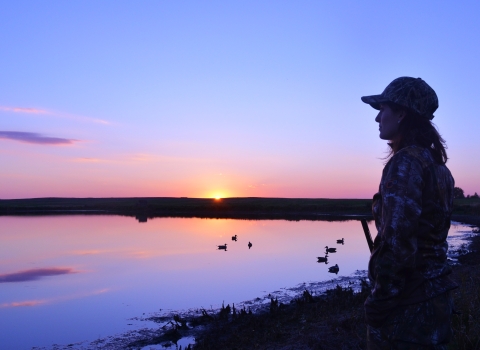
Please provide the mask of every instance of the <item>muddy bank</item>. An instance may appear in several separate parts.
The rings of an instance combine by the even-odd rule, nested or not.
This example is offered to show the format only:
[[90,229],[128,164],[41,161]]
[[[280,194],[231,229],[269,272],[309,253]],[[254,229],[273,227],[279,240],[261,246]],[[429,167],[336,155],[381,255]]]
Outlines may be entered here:
[[[369,284],[364,280],[360,292],[354,293],[351,288],[339,287],[332,289],[323,296],[312,297],[304,294],[288,305],[278,306],[273,302],[268,311],[262,314],[250,315],[242,319],[212,320],[209,327],[197,336],[196,349],[327,349],[366,349],[366,327],[363,315],[363,303],[369,292]],[[456,335],[448,349],[480,349],[480,240],[479,217],[465,217],[455,219],[467,224],[476,225],[469,240],[469,252],[458,257],[459,265],[454,265],[452,278],[461,286],[453,292],[456,311],[452,324]]]
[[[179,349],[182,338],[188,337],[197,339],[193,348],[198,350],[211,349],[281,349],[366,349],[366,326],[364,320],[363,304],[370,287],[367,280],[360,278],[355,284],[344,283],[340,286],[334,286],[322,294],[312,292],[308,285],[299,289],[296,298],[285,302],[275,294],[263,308],[255,309],[249,302],[242,305],[226,305],[217,311],[200,309],[187,315],[151,318],[159,324],[159,329],[145,330],[141,333],[133,332],[127,337],[112,339],[109,346],[107,340],[101,348],[147,349],[151,346]],[[453,265],[453,278],[461,286],[453,292],[456,311],[452,324],[456,335],[448,349],[480,349],[480,233],[478,226],[473,228],[469,242],[469,252],[458,257],[459,264]],[[460,221],[471,225],[479,223],[479,217],[464,218]]]

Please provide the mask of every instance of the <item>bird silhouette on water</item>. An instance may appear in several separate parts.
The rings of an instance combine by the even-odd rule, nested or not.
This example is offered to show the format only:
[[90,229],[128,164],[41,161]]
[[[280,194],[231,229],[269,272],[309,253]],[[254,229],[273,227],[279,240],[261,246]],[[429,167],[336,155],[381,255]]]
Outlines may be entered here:
[[237,241],[237,235],[233,235],[235,236],[232,236],[232,241]]
[[249,240],[248,246],[249,250],[252,246],[252,244]]
[[338,274],[339,270],[338,264],[334,265],[336,266],[329,267],[329,268],[328,272]]
[[317,257],[318,261],[316,262],[321,263],[322,263],[322,262],[326,264],[328,263],[328,255],[325,255],[325,257]]
[[223,245],[218,245],[218,250],[225,250],[226,252],[227,248],[227,244],[226,243]]
[[328,246],[324,247],[326,248],[326,252],[329,253],[334,253],[336,252],[336,248],[329,248]]
[[344,238],[340,239],[338,239],[337,242],[337,244],[342,244],[343,246],[344,242]]

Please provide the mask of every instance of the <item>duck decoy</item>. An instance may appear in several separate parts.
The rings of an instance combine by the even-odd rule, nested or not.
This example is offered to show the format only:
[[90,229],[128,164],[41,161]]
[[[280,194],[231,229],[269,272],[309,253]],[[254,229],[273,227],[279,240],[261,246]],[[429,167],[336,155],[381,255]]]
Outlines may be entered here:
[[326,252],[329,253],[334,253],[336,252],[336,248],[329,248],[328,246],[324,247],[326,248]]
[[338,274],[339,270],[338,264],[334,265],[336,266],[329,267],[328,271],[329,273],[333,273]]
[[344,238],[337,240],[337,244],[342,244],[343,246],[344,242]]
[[232,241],[237,241],[237,235],[233,235],[235,236],[232,236]]
[[226,252],[227,248],[227,244],[223,244],[225,245],[218,245],[218,250],[225,250]]
[[249,240],[248,246],[249,250],[252,246],[252,244]]
[[317,257],[318,261],[316,262],[320,263],[322,262],[327,263],[328,259],[328,257],[326,254],[325,257]]

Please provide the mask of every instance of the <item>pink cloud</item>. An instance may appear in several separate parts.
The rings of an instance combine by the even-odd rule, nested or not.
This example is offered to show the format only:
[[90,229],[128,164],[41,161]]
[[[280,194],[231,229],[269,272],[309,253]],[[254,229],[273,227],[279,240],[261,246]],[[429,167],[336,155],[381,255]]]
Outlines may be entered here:
[[42,136],[41,134],[37,133],[28,132],[10,131],[0,131],[0,139],[16,141],[25,143],[29,143],[45,145],[69,145],[79,141],[80,140],[62,138]]
[[10,112],[20,113],[39,114],[50,114],[45,110],[36,108],[18,107],[12,107],[0,106],[0,110]]
[[31,114],[40,114],[69,119],[82,121],[85,122],[89,122],[107,125],[111,123],[101,119],[82,116],[74,115],[46,110],[45,109],[24,107],[16,107],[0,106],[0,111],[9,112]]
[[73,159],[74,162],[85,163],[96,163],[107,162],[101,159],[97,158],[82,157],[84,158],[77,158]]

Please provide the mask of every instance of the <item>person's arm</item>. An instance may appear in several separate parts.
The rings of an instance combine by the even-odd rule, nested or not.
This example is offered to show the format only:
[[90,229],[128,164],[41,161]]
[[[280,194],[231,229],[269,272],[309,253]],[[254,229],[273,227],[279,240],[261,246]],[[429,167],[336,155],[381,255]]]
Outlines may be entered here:
[[391,160],[387,166],[382,178],[381,191],[382,199],[381,232],[377,233],[381,236],[380,245],[374,249],[370,262],[370,271],[374,271],[373,289],[365,303],[365,307],[367,323],[373,326],[379,326],[400,301],[402,293],[405,288],[406,278],[413,273],[415,265],[415,254],[417,250],[417,241],[416,232],[422,208],[423,171],[421,162],[407,152],[399,152]]

